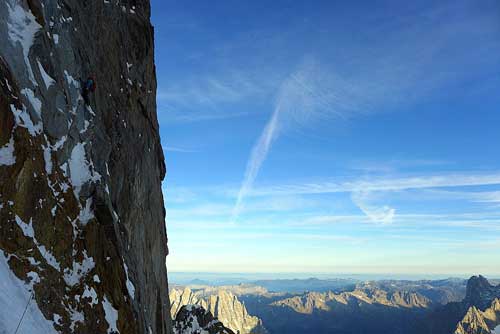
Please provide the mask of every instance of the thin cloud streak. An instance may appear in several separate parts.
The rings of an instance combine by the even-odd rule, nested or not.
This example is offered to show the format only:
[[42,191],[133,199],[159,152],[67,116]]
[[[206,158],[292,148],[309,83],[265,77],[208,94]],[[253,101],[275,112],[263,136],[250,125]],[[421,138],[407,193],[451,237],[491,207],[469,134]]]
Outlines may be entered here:
[[279,101],[270,120],[266,126],[257,143],[252,150],[251,156],[247,164],[244,179],[240,189],[238,195],[232,214],[232,221],[236,221],[242,209],[243,200],[244,198],[252,187],[256,177],[263,163],[267,156],[272,144],[276,137],[276,133],[278,124],[278,117],[282,110],[281,104]]
[[237,76],[227,76],[219,74],[218,78],[214,76],[207,76],[200,80],[199,78],[195,81],[186,81],[179,84],[168,87],[168,89],[159,89],[157,96],[158,101],[164,102],[169,105],[186,108],[193,108],[197,107],[214,108],[221,104],[237,102],[253,96],[261,94],[262,90],[257,83],[241,75]]
[[180,122],[197,122],[242,117],[250,113],[243,111],[235,111],[234,107],[246,101],[261,100],[268,95],[270,91],[274,91],[279,85],[279,81],[274,82],[262,74],[234,70],[230,72],[213,70],[209,73],[205,74],[198,73],[195,77],[190,77],[169,86],[158,87],[157,98],[158,109],[161,120]]
[[[392,223],[394,227],[416,227],[420,228],[437,226],[454,228],[455,227],[471,228],[500,230],[500,213],[464,213],[462,214],[400,214],[395,217]],[[320,215],[306,218],[301,221],[288,223],[287,225],[299,227],[330,225],[357,224],[371,224],[372,222],[368,216],[364,215]]]
[[186,123],[190,123],[204,121],[212,121],[226,119],[236,118],[246,116],[249,114],[246,112],[221,112],[217,110],[213,110],[195,111],[197,112],[182,110],[184,111],[180,111],[167,106],[161,105],[159,104],[158,108],[158,112],[162,119],[161,121],[168,119],[169,122]]
[[316,194],[335,193],[363,191],[394,191],[415,189],[436,188],[462,187],[467,186],[500,185],[500,172],[496,172],[489,174],[445,174],[441,175],[378,179],[374,179],[370,181],[360,181],[334,182],[327,181],[319,183],[305,183],[271,187],[266,187],[255,189],[248,193],[248,196],[278,196],[296,194]]
[[180,147],[172,146],[168,145],[164,145],[163,147],[162,145],[163,150],[167,152],[187,153],[194,153],[199,152],[199,151],[191,149],[188,149]]
[[320,113],[326,110],[335,110],[333,97],[326,92],[314,81],[316,66],[313,62],[304,62],[301,67],[284,82],[281,88],[276,101],[274,110],[269,120],[254,147],[247,163],[243,181],[239,191],[233,211],[231,220],[236,221],[241,212],[244,198],[252,188],[255,180],[271,148],[273,143],[277,138],[280,131],[290,120],[294,120],[300,124],[316,119],[315,113]]

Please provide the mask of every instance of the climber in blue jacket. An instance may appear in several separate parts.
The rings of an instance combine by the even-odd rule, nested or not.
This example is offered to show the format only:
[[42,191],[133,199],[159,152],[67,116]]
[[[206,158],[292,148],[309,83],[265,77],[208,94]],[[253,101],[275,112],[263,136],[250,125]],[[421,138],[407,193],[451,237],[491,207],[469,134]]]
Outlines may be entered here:
[[89,95],[95,91],[96,87],[96,82],[93,76],[89,76],[83,85],[82,95],[84,99],[86,105],[90,105],[90,99]]

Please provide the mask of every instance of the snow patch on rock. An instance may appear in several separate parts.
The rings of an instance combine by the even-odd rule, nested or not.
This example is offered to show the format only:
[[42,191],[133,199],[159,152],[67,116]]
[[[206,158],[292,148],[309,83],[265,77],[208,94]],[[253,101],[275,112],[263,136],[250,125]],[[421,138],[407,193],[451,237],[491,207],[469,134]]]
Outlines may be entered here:
[[2,147],[0,149],[0,166],[4,165],[7,166],[13,165],[15,163],[14,146],[14,141],[12,137],[11,137],[8,143]]
[[90,220],[94,218],[94,214],[92,208],[91,209],[92,203],[92,199],[90,198],[89,197],[86,201],[85,207],[81,208],[78,218],[78,221],[79,219],[81,225],[85,226],[88,222]]
[[19,43],[21,47],[29,77],[32,82],[36,87],[36,84],[28,56],[34,41],[36,34],[41,27],[36,21],[35,17],[31,12],[27,11],[21,6],[19,1],[13,0],[7,1],[7,6],[9,14],[9,18],[7,23],[9,39],[14,47]]
[[46,88],[47,90],[51,85],[55,84],[55,80],[50,76],[47,73],[44,69],[40,62],[41,61],[37,61],[38,67],[43,80]]
[[37,244],[40,251],[40,252],[48,264],[58,271],[60,271],[60,265],[53,255],[42,245],[38,245],[38,242]]
[[44,245],[39,244],[35,236],[34,230],[32,224],[32,219],[30,219],[29,224],[26,224],[20,217],[16,215],[15,220],[17,224],[21,229],[26,237],[32,238],[35,245],[39,250],[41,255],[42,255],[48,264],[58,271],[60,271],[60,265],[53,255],[48,251]]
[[67,284],[71,286],[78,284],[81,280],[81,278],[87,274],[95,267],[95,263],[92,257],[88,257],[84,250],[84,257],[81,263],[74,261],[72,267],[72,269],[66,268],[64,274],[64,279]]
[[23,109],[17,109],[14,105],[10,105],[11,110],[14,115],[16,123],[19,126],[26,128],[29,132],[31,136],[34,136],[40,133],[41,133],[42,127],[41,123],[34,124],[32,120],[25,107],[23,105]]
[[105,296],[102,303],[105,312],[105,316],[106,320],[109,324],[108,333],[113,333],[118,332],[117,325],[118,316],[118,312],[112,305]]
[[124,265],[126,277],[126,284],[128,292],[132,299],[136,298],[135,297],[135,287],[134,285],[129,278],[128,269],[128,267],[124,260]]
[[17,224],[21,229],[26,237],[30,237],[30,238],[34,239],[34,232],[31,219],[30,220],[29,224],[26,224],[20,217],[16,215],[15,218],[15,220]]
[[52,173],[52,169],[53,165],[52,162],[52,158],[51,154],[52,150],[49,145],[46,147],[42,145],[43,153],[45,164],[45,170],[48,175],[49,175]]
[[69,161],[69,167],[71,184],[73,185],[76,197],[78,198],[82,186],[86,183],[90,181],[96,181],[100,180],[101,176],[97,172],[93,172],[93,167],[92,163],[87,160],[84,147],[86,143],[77,143],[73,149]]
[[86,286],[84,291],[82,295],[83,298],[89,298],[91,299],[90,304],[95,305],[97,305],[99,302],[97,296],[97,294],[93,287],[90,287]]

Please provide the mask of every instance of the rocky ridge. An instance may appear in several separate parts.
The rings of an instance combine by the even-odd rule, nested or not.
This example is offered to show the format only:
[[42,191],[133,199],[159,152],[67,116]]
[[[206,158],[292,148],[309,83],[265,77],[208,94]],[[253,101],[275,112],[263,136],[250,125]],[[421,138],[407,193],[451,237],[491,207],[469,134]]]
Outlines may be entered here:
[[[461,279],[446,279],[444,280],[430,281],[424,280],[420,281],[390,280],[357,282],[354,289],[337,292],[323,292],[319,291],[294,294],[281,294],[267,293],[256,295],[251,293],[239,295],[239,299],[244,301],[249,312],[259,317],[268,330],[272,333],[341,333],[345,334],[364,333],[378,334],[399,333],[409,334],[414,333],[433,333],[425,326],[429,314],[451,301],[461,300],[465,297],[466,281]],[[456,327],[458,320],[451,325]],[[447,333],[453,333],[452,329]]]
[[498,306],[497,299],[500,299],[500,285],[492,285],[484,276],[473,276],[467,281],[466,293],[465,297],[462,301],[449,303],[435,310],[427,317],[423,323],[425,325],[422,330],[432,334],[445,334],[452,333],[461,334],[490,333],[494,329],[492,319],[496,319],[494,314]]
[[469,280],[467,285],[466,294],[463,303],[474,306],[478,308],[483,310],[491,305],[492,300],[500,296],[500,285],[492,285],[484,276],[478,275],[480,276],[472,276]]
[[454,334],[488,334],[493,333],[494,329],[500,325],[500,285],[496,286],[490,284],[488,280],[482,276],[473,276],[468,283],[466,296],[463,302],[468,308],[466,314],[458,324]]
[[263,334],[267,332],[263,326],[262,321],[258,318],[249,314],[244,304],[239,301],[237,297],[231,291],[221,288],[212,288],[192,290],[186,286],[183,290],[177,289],[171,289],[170,293],[171,307],[171,312],[172,318],[177,318],[178,314],[184,305],[199,305],[211,313],[227,327],[241,334]]
[[429,299],[417,293],[413,292],[400,291],[390,292],[376,288],[366,288],[364,289],[358,289],[348,292],[343,292],[338,294],[331,292],[322,293],[316,292],[310,292],[303,295],[288,298],[271,303],[275,306],[288,307],[299,313],[310,314],[316,311],[329,311],[340,308],[353,307],[358,307],[363,304],[387,306],[389,307],[414,308],[429,308],[432,303]]
[[[159,137],[155,98],[156,86],[153,37],[149,0],[6,0],[0,2],[0,157],[0,276],[2,282],[0,332],[13,332],[28,300],[29,309],[20,326],[26,333],[172,333],[165,264],[167,249],[161,181],[166,173]],[[97,89],[92,95],[90,106],[85,106],[82,97],[82,81],[92,74],[96,77]]]
[[500,299],[496,298],[492,303],[490,307],[482,311],[475,306],[471,306],[462,320],[458,324],[454,334],[488,334],[493,333],[494,329],[500,326]]

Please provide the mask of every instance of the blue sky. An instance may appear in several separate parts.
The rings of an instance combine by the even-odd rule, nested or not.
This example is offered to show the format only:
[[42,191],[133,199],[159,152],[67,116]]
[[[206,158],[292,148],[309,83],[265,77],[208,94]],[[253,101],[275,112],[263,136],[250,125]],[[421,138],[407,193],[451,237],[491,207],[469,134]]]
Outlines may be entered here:
[[500,4],[496,1],[422,1],[411,4],[398,1],[218,1],[214,2],[152,0],[158,86],[157,99],[161,136],[167,163],[167,176],[163,185],[166,207],[170,254],[167,260],[168,271],[363,273],[462,275],[477,273],[500,275],[500,130],[500,93]]

